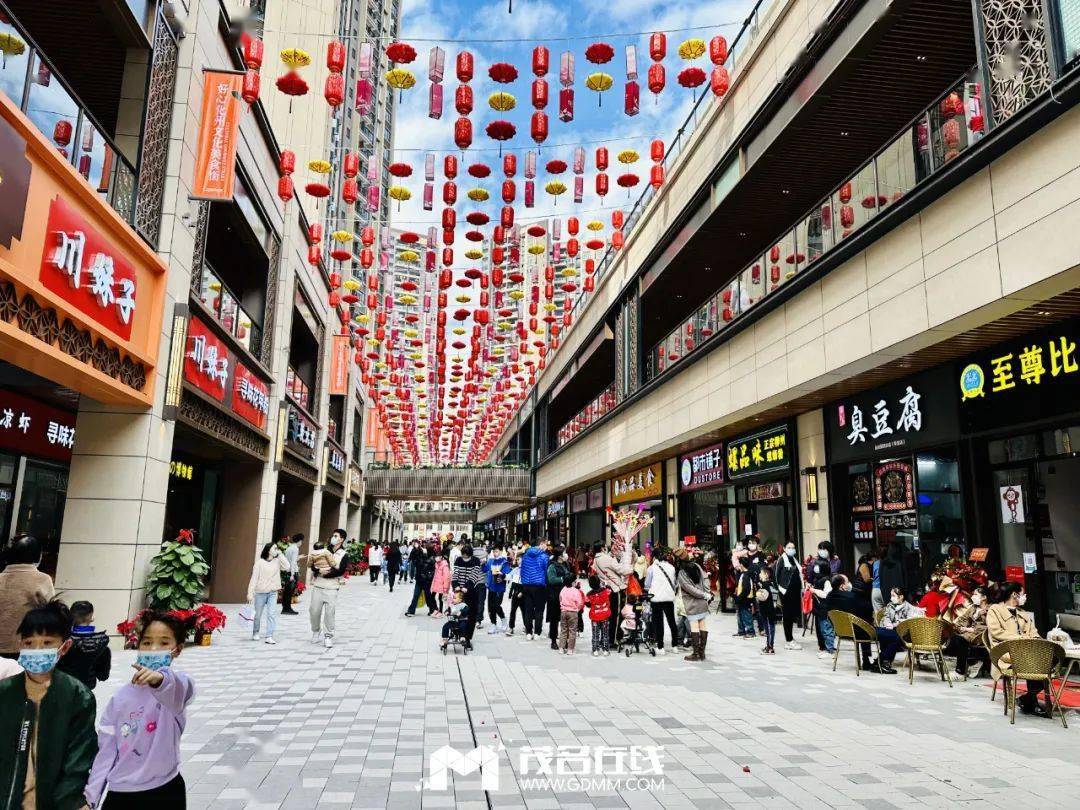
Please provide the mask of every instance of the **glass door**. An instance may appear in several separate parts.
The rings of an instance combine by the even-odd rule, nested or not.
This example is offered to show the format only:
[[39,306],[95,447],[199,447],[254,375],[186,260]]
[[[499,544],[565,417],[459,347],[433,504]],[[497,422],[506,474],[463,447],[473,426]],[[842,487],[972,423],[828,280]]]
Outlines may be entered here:
[[68,468],[63,465],[27,459],[16,521],[16,533],[28,533],[38,538],[42,547],[42,559],[40,570],[55,577],[68,481]]

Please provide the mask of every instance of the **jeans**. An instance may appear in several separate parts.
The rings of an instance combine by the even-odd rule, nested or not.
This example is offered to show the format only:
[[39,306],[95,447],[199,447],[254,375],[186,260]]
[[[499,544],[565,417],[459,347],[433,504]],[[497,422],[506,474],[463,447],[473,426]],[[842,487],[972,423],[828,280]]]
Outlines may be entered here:
[[737,607],[738,635],[754,635],[754,626],[753,613],[750,605],[739,605]]
[[819,643],[820,648],[829,652],[834,652],[836,648],[836,641],[834,627],[826,615],[822,617],[816,617]]
[[509,629],[514,630],[517,613],[521,611],[523,618],[525,614],[525,609],[524,605],[525,599],[525,592],[519,583],[512,583],[510,586],[510,604]]
[[565,610],[561,612],[559,625],[558,640],[559,649],[568,650],[572,653],[575,649],[577,634],[577,625],[578,615],[576,611],[567,611]]
[[497,623],[497,619],[506,619],[502,606],[504,593],[487,590],[487,608],[490,622],[494,625]]
[[313,587],[311,589],[311,597],[309,607],[309,616],[312,632],[317,634],[321,629],[328,638],[334,635],[336,612],[336,607],[339,591],[335,589]]
[[664,649],[664,623],[665,617],[671,633],[672,647],[676,646],[678,642],[678,632],[675,619],[674,602],[670,601],[652,602],[652,626],[654,639],[658,649]]
[[547,586],[529,584],[521,586],[524,590],[524,606],[525,632],[529,634],[538,635],[542,634],[543,618],[547,595]]
[[592,630],[592,650],[595,652],[603,652],[610,649],[610,629],[608,620],[591,622]]
[[385,565],[381,567],[383,584],[387,583],[389,575],[389,568]]
[[885,606],[883,595],[879,587],[873,587],[871,593],[871,598],[872,608],[875,613]]
[[678,632],[677,640],[672,645],[680,644],[684,646],[689,646],[691,633],[689,619],[685,616],[676,616],[676,625]]
[[757,627],[765,633],[766,641],[766,647],[771,649],[774,645],[775,635],[775,616],[766,616],[764,611],[759,611],[757,615]]
[[374,565],[370,565],[369,570],[370,580],[372,584],[376,584],[378,580],[378,577],[382,566]]
[[409,615],[415,615],[421,593],[424,596],[429,615],[436,611],[436,606],[430,588],[430,581],[423,581],[419,579],[414,579],[414,590],[412,599],[406,613]]
[[267,616],[266,631],[266,638],[272,637],[276,628],[276,619],[277,613],[275,607],[277,592],[255,593],[253,602],[254,610],[253,634],[259,634],[262,614],[265,612]]

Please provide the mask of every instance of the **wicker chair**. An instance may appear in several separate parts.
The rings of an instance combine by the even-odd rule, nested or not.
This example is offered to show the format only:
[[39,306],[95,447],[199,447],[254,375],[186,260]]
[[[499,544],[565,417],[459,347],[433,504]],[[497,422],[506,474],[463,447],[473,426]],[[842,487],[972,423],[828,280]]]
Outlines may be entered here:
[[871,643],[878,646],[878,661],[880,661],[880,645],[875,627],[854,615],[840,610],[832,610],[827,614],[833,626],[836,638],[836,649],[834,655],[833,671],[835,672],[840,652],[841,641],[853,641],[857,677],[861,674],[861,659],[859,645],[863,643]]
[[918,655],[928,655],[932,657],[942,679],[952,688],[952,680],[944,656],[944,647],[949,631],[949,625],[941,618],[914,617],[903,621],[896,627],[896,631],[907,648],[906,664],[909,676],[909,684],[912,684]]
[[[1046,681],[1050,704],[1050,715],[1057,711],[1065,729],[1067,725],[1065,714],[1060,704],[1060,697],[1063,687],[1054,692],[1053,678],[1065,661],[1065,650],[1061,645],[1043,639],[1025,638],[1001,642],[993,647],[990,652],[991,661],[1001,670],[1006,681],[1006,710],[1010,717],[1010,723],[1015,724],[1017,683],[1021,679],[1032,681]],[[1003,665],[1000,661],[1007,654],[1010,661]]]
[[886,609],[883,607],[874,611],[874,622],[875,626],[881,626],[883,619],[885,615]]
[[[1004,680],[1001,674],[995,675],[994,670],[996,667],[996,660],[993,653],[993,646],[990,639],[989,630],[985,630],[983,634],[983,644],[988,651],[991,664],[991,676],[993,682],[991,696],[991,702],[995,701],[999,684]],[[1007,683],[1002,686],[1002,693],[1006,695],[1006,705],[1007,703]]]

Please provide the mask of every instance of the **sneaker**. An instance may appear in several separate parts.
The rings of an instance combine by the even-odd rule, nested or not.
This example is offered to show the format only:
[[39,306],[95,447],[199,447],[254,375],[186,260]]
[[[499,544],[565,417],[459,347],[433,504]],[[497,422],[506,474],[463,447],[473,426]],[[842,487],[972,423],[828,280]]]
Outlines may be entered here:
[[608,657],[610,654],[610,650],[604,650],[603,655],[604,657]]
[[317,631],[314,631],[311,639],[311,643],[319,643],[322,638],[321,633]]
[[256,632],[252,634],[252,641],[256,641],[260,640],[260,633]]
[[333,647],[333,641],[332,637],[328,636],[325,639],[324,646],[328,649]]
[[666,649],[662,647],[661,647],[657,649],[657,654],[661,656],[665,656],[667,653]]
[[734,634],[732,634],[732,637],[745,637],[745,633],[740,631]]
[[592,656],[594,657],[598,657],[600,656],[600,652],[597,650],[593,650],[592,652]]
[[511,628],[507,630],[506,634],[507,636],[511,636],[515,635],[515,632],[513,628]]
[[526,637],[528,639],[527,640],[531,641],[534,639],[534,635],[532,633],[528,633]]
[[790,641],[785,644],[785,649],[790,650],[800,650],[801,646],[798,642],[794,641]]
[[574,654],[574,650],[568,650],[566,654],[570,656],[573,656]]
[[265,644],[275,645],[277,644],[276,640],[271,637],[272,636],[267,636],[265,640]]
[[770,652],[770,648],[767,646],[763,648],[762,647],[761,654],[767,654]]
[[569,650],[564,648],[564,649],[561,650],[564,655],[565,655],[569,654]]
[[500,631],[498,626],[497,625],[493,625],[488,631],[489,636],[490,635],[494,635],[499,633]]
[[405,612],[404,616],[407,617],[414,617],[415,615],[415,613]]
[[827,651],[820,651],[817,656],[818,659],[824,660],[828,660],[833,658],[834,654]]
[[556,650],[559,648],[557,642],[555,641],[551,641],[550,646],[552,650]]

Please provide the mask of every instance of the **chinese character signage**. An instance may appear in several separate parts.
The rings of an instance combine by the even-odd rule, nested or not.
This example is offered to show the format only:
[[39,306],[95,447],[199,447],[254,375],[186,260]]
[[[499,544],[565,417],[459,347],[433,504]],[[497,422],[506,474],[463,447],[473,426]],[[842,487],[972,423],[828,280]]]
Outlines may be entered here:
[[662,493],[661,466],[659,462],[620,476],[610,480],[612,505],[649,500],[660,497]]
[[330,395],[346,395],[348,391],[349,370],[351,357],[350,344],[350,339],[348,335],[333,335],[331,342],[331,359],[328,386]]
[[838,462],[869,458],[957,440],[959,430],[955,398],[948,393],[951,387],[949,367],[899,379],[883,387],[860,394],[826,407],[826,420],[829,432],[830,460]]
[[344,481],[344,475],[346,463],[346,459],[342,450],[335,444],[328,440],[327,443],[327,471],[330,476],[340,481]]
[[76,415],[9,391],[0,391],[0,450],[11,451],[27,455],[70,462],[74,445]]
[[40,278],[44,285],[108,331],[125,340],[130,339],[136,307],[137,284],[135,272],[125,256],[104,236],[93,227],[74,207],[58,195],[50,203],[47,229],[48,239],[41,260]]
[[721,484],[724,480],[724,459],[723,448],[721,444],[715,444],[681,457],[679,461],[679,483],[681,491],[691,491]]
[[265,429],[269,407],[269,386],[249,370],[205,322],[193,316],[189,321],[188,334],[184,360],[184,377],[186,381],[231,410],[246,421],[260,429]]
[[894,460],[881,463],[875,467],[874,478],[874,489],[875,507],[878,512],[893,512],[913,510],[915,506],[912,465],[908,460]]
[[307,460],[315,460],[316,439],[318,430],[314,423],[292,403],[288,403],[286,446],[294,452]]
[[170,476],[184,480],[192,481],[194,476],[194,467],[184,462],[173,460],[170,463]]
[[1072,412],[1080,392],[1080,323],[1067,321],[1055,327],[1001,344],[981,354],[957,363],[954,372],[954,398],[958,401],[964,432],[977,432]]
[[557,500],[552,500],[547,502],[547,518],[558,517],[566,513],[566,499],[559,499]]
[[195,199],[218,200],[232,200],[235,175],[235,160],[239,122],[242,108],[240,94],[244,74],[230,71],[203,70],[203,98],[197,156],[193,186],[189,195]]
[[789,468],[792,449],[790,445],[788,428],[785,424],[754,434],[731,440],[727,444],[725,457],[727,479],[731,481],[742,479],[762,473],[785,470]]

